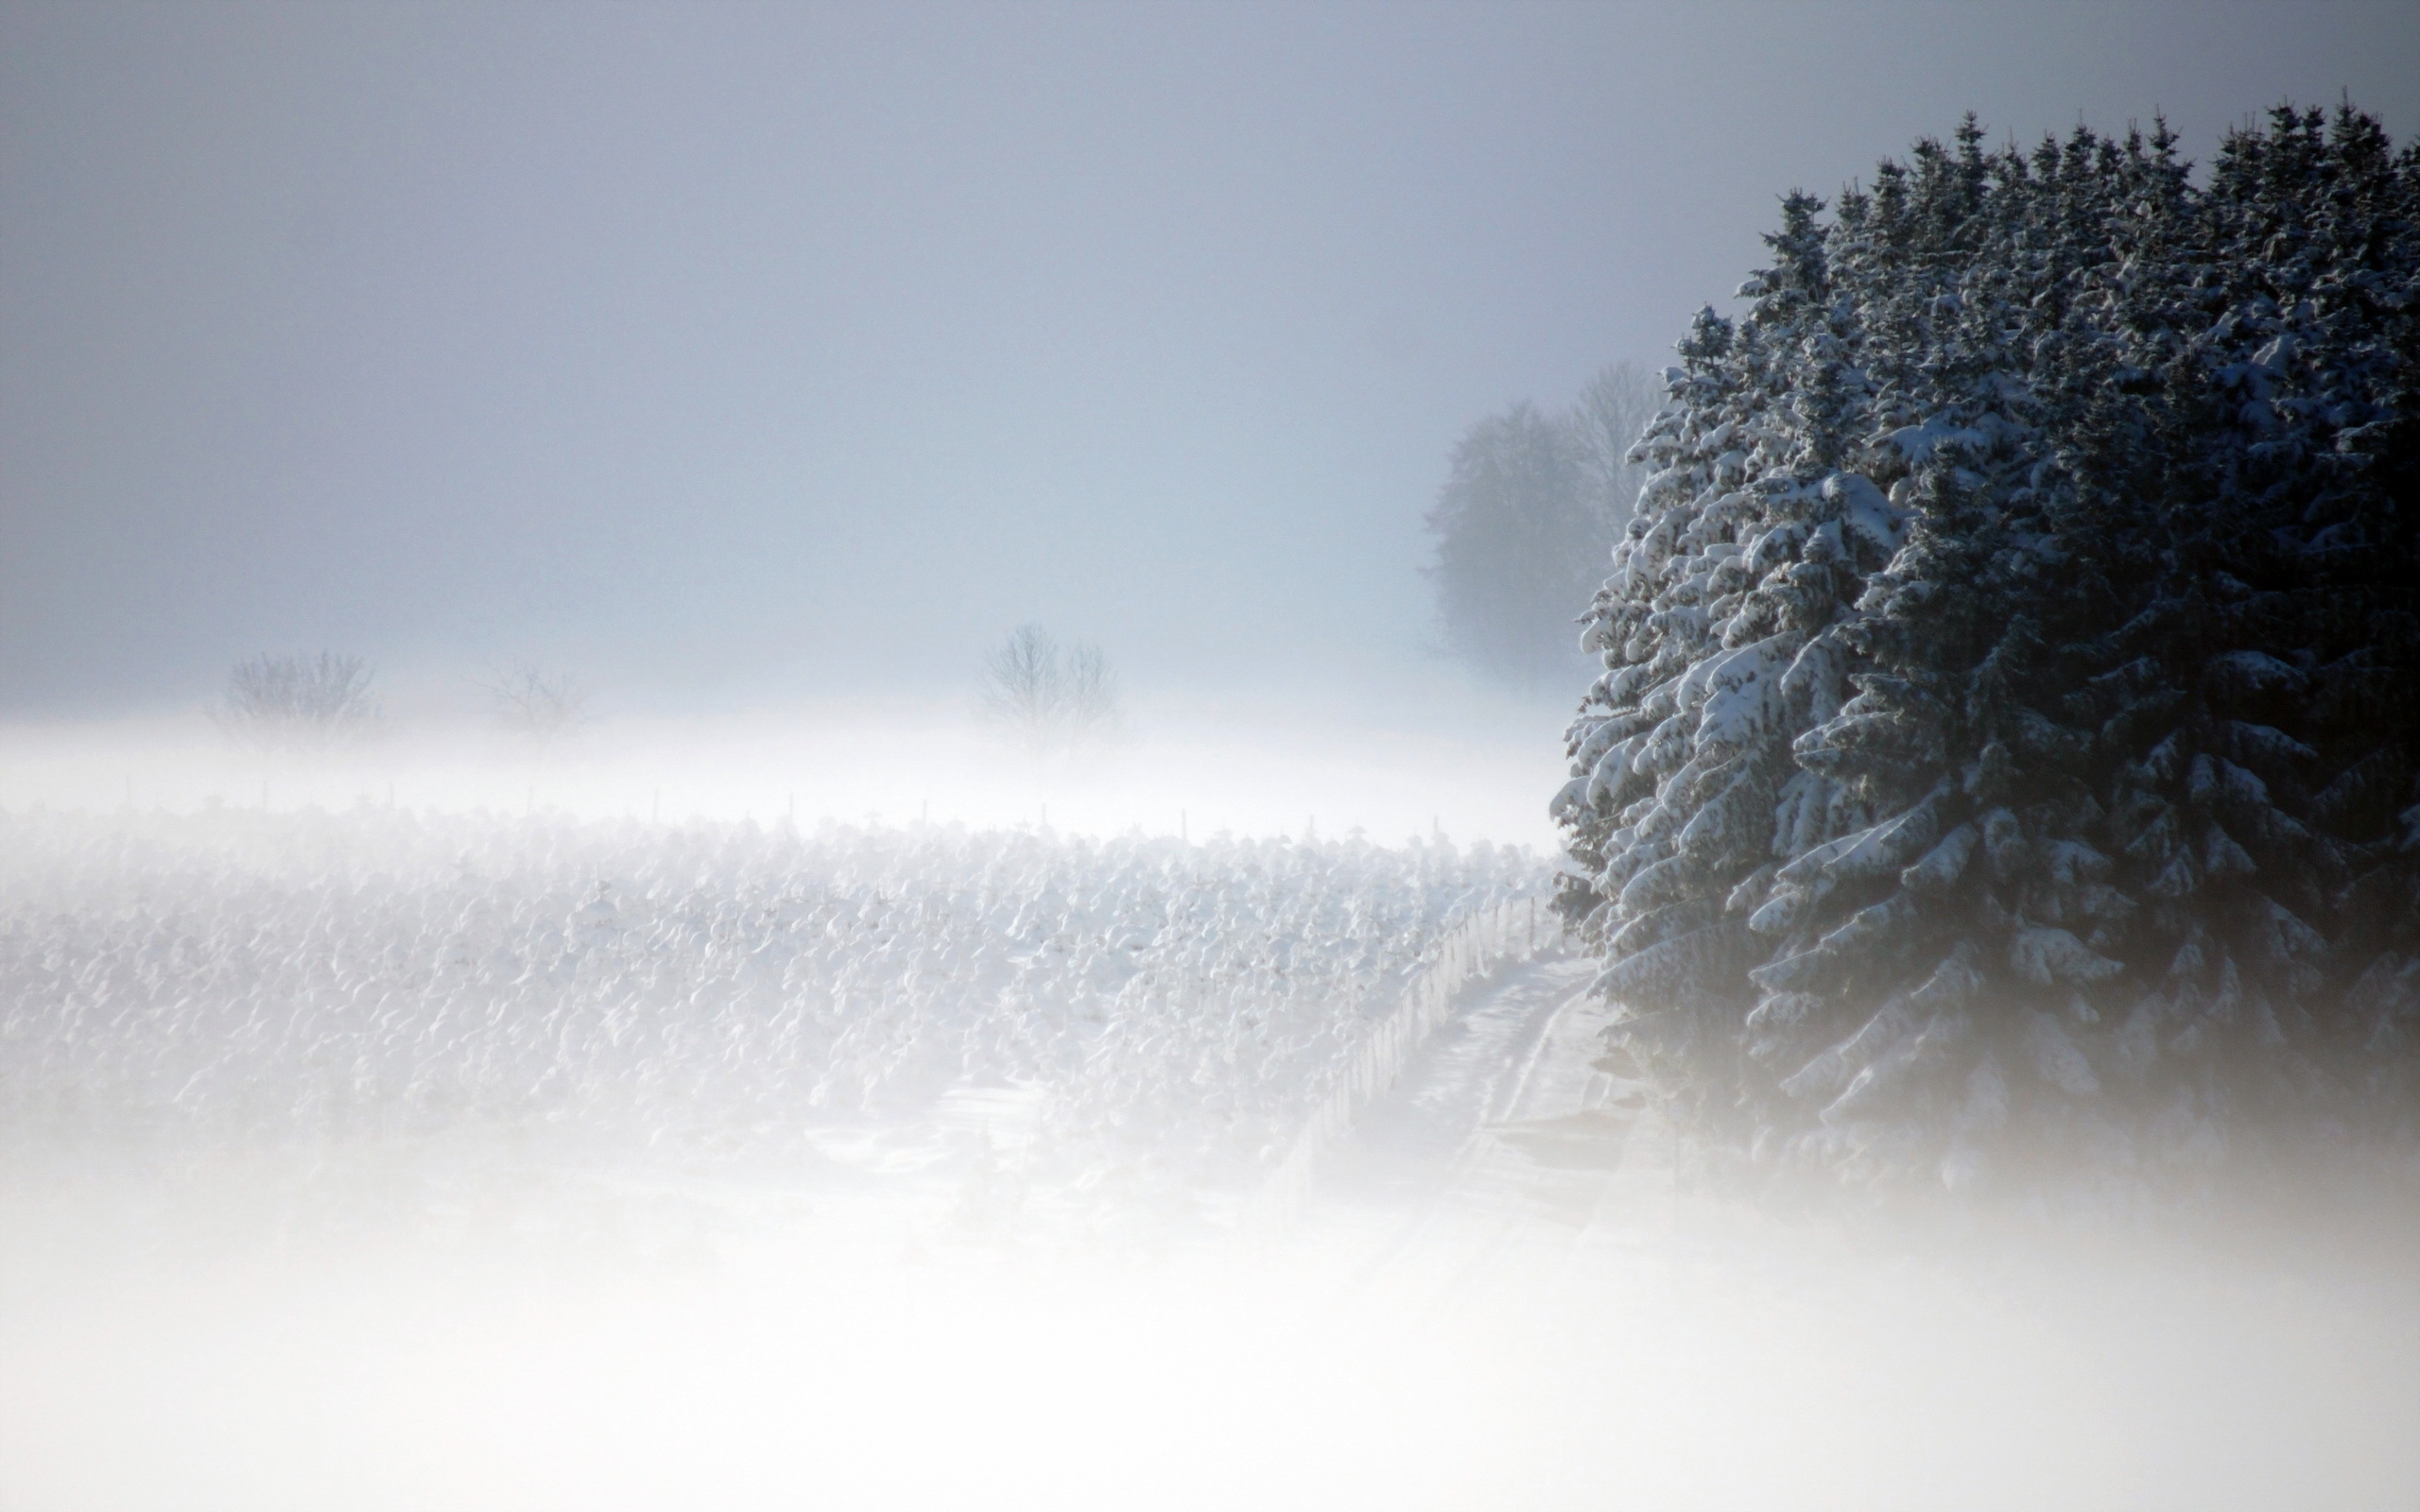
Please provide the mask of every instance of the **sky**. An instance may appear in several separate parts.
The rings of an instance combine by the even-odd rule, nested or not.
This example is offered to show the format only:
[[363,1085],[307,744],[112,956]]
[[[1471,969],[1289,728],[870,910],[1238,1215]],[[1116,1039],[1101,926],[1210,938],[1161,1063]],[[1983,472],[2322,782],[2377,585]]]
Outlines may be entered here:
[[1825,194],[1973,110],[1996,137],[2167,119],[2204,161],[2225,129],[2282,99],[2331,104],[2346,92],[2401,141],[2420,128],[2420,7],[2130,3],[1757,5],[0,6],[0,718],[112,713],[198,703],[243,655],[335,647],[406,672],[530,659],[672,707],[972,684],[986,647],[1023,620],[1098,641],[1132,684],[1350,696],[1435,666],[1422,521],[1462,430],[1516,399],[1560,406],[1607,361],[1660,363],[1696,307],[1727,301],[1792,187]]

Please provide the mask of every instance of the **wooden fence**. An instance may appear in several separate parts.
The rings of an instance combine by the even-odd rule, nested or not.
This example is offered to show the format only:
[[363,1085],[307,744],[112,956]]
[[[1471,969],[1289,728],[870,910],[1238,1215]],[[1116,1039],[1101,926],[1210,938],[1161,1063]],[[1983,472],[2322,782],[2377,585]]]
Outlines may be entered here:
[[1501,901],[1450,923],[1433,943],[1395,1005],[1363,1041],[1346,1076],[1321,1103],[1255,1196],[1253,1216],[1260,1221],[1282,1221],[1298,1211],[1308,1196],[1318,1163],[1336,1146],[1369,1105],[1391,1088],[1415,1052],[1448,1015],[1465,986],[1507,960],[1526,960],[1563,945],[1562,922],[1547,896],[1532,894]]

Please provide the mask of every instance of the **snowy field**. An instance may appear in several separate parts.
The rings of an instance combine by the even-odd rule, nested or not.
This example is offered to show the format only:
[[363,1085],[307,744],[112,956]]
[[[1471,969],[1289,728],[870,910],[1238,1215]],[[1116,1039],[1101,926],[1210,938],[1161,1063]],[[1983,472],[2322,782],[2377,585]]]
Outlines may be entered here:
[[1018,1178],[1062,1194],[1144,1181],[1168,1200],[1253,1190],[1457,923],[1513,901],[1537,919],[1549,868],[1530,852],[1441,841],[1388,850],[1362,840],[1111,837],[924,826],[904,829],[435,815],[366,806],[346,813],[0,814],[0,1125],[18,1147],[105,1143],[241,1148],[331,1143],[500,1143],[562,1164],[679,1154],[740,1162],[896,1163],[899,1130],[945,1128],[1017,1150]]
[[[0,819],[0,1506],[47,1509],[995,1507],[2392,1507],[2420,1474],[2406,1428],[2420,1394],[2420,1322],[2401,1266],[2287,1243],[2239,1254],[2023,1228],[1884,1239],[1778,1222],[1689,1187],[1651,1106],[1592,1065],[1607,1008],[1582,991],[1593,969],[1524,922],[1552,867],[1540,852],[1420,834],[1098,832],[1015,825],[388,806],[381,791],[301,808],[273,804],[8,805]],[[1269,1187],[1406,1004],[1449,960],[1462,963],[1442,1022],[1321,1149],[1305,1202],[1270,1204]],[[1477,918],[1496,919],[1495,953],[1466,951]],[[271,782],[360,782],[325,767]]]

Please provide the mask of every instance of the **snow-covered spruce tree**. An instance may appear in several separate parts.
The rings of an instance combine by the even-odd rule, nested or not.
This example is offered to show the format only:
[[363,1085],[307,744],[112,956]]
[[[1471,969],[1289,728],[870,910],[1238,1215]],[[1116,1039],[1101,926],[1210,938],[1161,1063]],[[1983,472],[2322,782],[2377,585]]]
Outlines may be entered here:
[[1955,1186],[2013,1167],[2163,1178],[2252,1146],[2292,1115],[2409,1123],[2411,1022],[2420,1015],[2414,527],[2420,449],[2420,160],[2348,108],[2334,120],[2288,112],[2228,143],[2199,190],[2165,133],[1986,154],[1974,123],[1842,198],[1833,221],[1794,195],[1737,326],[1701,314],[1640,453],[1658,467],[1586,623],[1607,666],[1572,730],[1573,781],[1556,801],[1581,866],[1564,906],[1607,954],[1601,988],[1632,1009],[1619,1040],[1677,1091],[1703,1135],[1770,1161],[1878,1180],[1936,1174]]

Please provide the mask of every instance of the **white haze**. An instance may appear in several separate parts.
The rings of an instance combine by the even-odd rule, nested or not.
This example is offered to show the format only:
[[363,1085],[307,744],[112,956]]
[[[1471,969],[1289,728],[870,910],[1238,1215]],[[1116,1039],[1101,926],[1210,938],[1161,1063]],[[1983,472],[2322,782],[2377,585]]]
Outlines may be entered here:
[[467,715],[394,719],[388,734],[326,753],[255,752],[228,738],[195,709],[140,719],[28,722],[0,731],[0,806],[191,811],[208,807],[343,810],[361,804],[515,814],[535,808],[590,817],[690,818],[1043,826],[1065,833],[1346,834],[1357,830],[1382,844],[1438,833],[1552,851],[1556,838],[1545,804],[1562,780],[1561,710],[1549,701],[1488,694],[1452,678],[1409,682],[1392,703],[1250,695],[1126,699],[1119,722],[1072,759],[1036,765],[984,718],[972,693],[923,698],[800,700],[719,715],[614,713],[557,742],[535,743]]
[[[0,1508],[9,1512],[716,1512],[764,1507],[1132,1509],[2393,1508],[2420,1486],[2420,1330],[2408,1171],[2370,1198],[2147,1228],[2121,1215],[2043,1211],[1894,1227],[1761,1213],[1676,1175],[1668,1132],[1595,1070],[1584,960],[1495,963],[1294,1208],[1170,1174],[1187,1152],[1047,1155],[1014,1116],[950,1122],[926,1105],[814,1124],[807,1155],[760,1130],[588,1149],[533,1102],[491,1117],[233,1129],[76,1079],[95,1036],[242,1080],[202,1005],[285,1025],[301,1007],[168,966],[141,984],[159,1036],[91,993],[98,940],[173,962],[176,898],[219,902],[214,960],[312,966],[385,946],[339,905],[379,870],[421,910],[475,842],[527,862],[472,898],[502,913],[583,844],[653,848],[670,909],[747,900],[696,856],[816,843],[977,848],[1198,873],[1241,896],[1305,857],[1395,885],[1490,860],[1494,895],[1546,884],[1571,689],[1485,690],[1436,662],[1421,523],[1462,429],[1519,398],[1558,409],[1602,363],[1656,356],[1755,266],[1787,189],[1826,193],[1974,109],[1996,136],[2168,117],[2201,160],[2247,111],[2351,96],[2405,142],[2420,123],[2409,4],[1445,6],[0,6],[0,833],[1,1094],[42,1094],[0,1144]],[[1119,737],[1067,767],[1034,771],[977,715],[983,653],[1021,621],[1099,641],[1128,689]],[[249,754],[202,717],[237,658],[329,647],[380,666],[385,734],[323,756]],[[487,727],[471,679],[524,657],[592,682],[604,718],[543,749]],[[1309,942],[1399,988],[1467,913],[1438,883],[1382,929]],[[430,1030],[347,984],[308,1006],[383,1044]],[[274,1110],[309,1109],[334,1073],[305,1059],[237,1088]],[[694,961],[633,956],[617,989],[680,984]],[[1358,1002],[1303,1057],[1350,1060]],[[311,907],[254,919],[245,900],[290,885]],[[953,1084],[981,1114],[1033,1089]],[[1239,915],[1220,947],[1249,954],[1266,920]],[[372,852],[406,833],[421,874]],[[1270,1092],[1299,1122],[1315,1081]]]
[[[2410,1426],[2420,1377],[2420,1331],[2404,1262],[2118,1245],[2072,1229],[1924,1246],[1858,1245],[1645,1187],[1605,1195],[1601,1211],[1448,1211],[1413,1225],[1345,1207],[1274,1234],[1168,1240],[1142,1223],[1080,1236],[952,1226],[906,1209],[680,1180],[551,1186],[525,1171],[482,1179],[388,1150],[322,1149],[291,1160],[188,1160],[133,1179],[110,1169],[11,1171],[13,1221],[0,1243],[0,1445],[12,1507],[124,1512],[735,1508],[2386,1508],[2403,1504],[2420,1467]],[[434,1168],[443,1201],[409,1205]]]

